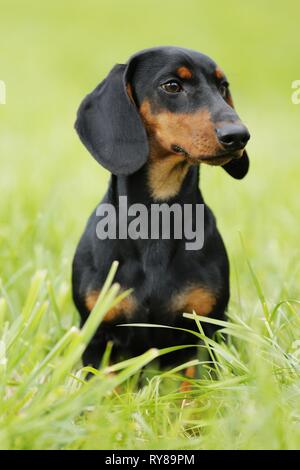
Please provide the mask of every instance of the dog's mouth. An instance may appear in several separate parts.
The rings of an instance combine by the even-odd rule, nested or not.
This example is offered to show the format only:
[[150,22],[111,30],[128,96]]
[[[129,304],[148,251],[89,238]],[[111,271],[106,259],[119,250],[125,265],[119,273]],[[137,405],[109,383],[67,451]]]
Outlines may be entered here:
[[245,149],[240,149],[235,151],[218,153],[218,155],[203,155],[193,156],[189,153],[182,147],[176,144],[172,145],[172,151],[185,157],[188,162],[194,165],[200,164],[201,163],[205,163],[211,165],[223,165],[227,163],[231,160],[241,158]]

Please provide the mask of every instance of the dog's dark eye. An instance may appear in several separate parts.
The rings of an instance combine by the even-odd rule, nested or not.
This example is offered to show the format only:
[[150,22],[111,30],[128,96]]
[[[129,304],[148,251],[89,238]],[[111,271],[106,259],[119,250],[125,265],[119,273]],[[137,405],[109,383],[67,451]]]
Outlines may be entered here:
[[224,99],[227,97],[228,85],[224,84],[220,84],[222,85],[219,85],[219,91],[221,95]]
[[182,91],[182,87],[181,86],[177,81],[173,80],[168,82],[167,82],[161,85],[162,89],[167,92],[170,93],[178,93]]

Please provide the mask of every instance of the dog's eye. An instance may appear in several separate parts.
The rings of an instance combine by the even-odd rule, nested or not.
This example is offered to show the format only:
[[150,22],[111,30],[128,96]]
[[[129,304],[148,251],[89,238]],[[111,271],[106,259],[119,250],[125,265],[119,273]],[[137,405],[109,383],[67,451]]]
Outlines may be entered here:
[[224,84],[219,85],[219,91],[221,95],[224,99],[227,97],[228,85],[223,83]]
[[161,88],[165,91],[169,93],[178,93],[182,91],[182,87],[181,86],[177,81],[173,80],[168,82],[167,82],[161,85]]

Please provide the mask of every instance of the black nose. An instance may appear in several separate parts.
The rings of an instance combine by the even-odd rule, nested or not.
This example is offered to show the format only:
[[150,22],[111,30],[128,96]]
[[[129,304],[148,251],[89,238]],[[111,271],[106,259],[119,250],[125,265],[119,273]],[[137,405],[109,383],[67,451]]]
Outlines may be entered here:
[[223,148],[227,150],[238,150],[244,148],[248,141],[250,137],[250,135],[246,127],[242,125],[238,124],[228,124],[216,129],[217,136],[219,141]]

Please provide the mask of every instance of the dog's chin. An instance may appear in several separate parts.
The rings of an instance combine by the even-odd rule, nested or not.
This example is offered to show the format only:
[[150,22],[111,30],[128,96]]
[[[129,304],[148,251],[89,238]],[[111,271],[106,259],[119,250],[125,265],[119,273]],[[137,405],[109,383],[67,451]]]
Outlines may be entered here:
[[234,159],[238,159],[242,157],[244,150],[239,150],[228,154],[224,154],[208,156],[196,156],[194,157],[190,155],[187,157],[190,163],[194,165],[198,165],[202,163],[204,163],[213,166],[222,166]]
[[186,159],[186,161],[192,165],[199,165],[203,163],[214,166],[222,166],[234,159],[238,159],[241,158],[244,152],[244,149],[242,149],[230,152],[223,152],[218,154],[212,155],[193,155],[187,152],[184,148],[177,145],[173,145],[172,150],[175,154],[180,155]]
[[235,157],[227,155],[229,156],[214,156],[206,158],[201,158],[199,159],[199,163],[203,163],[214,166],[221,166],[227,163],[233,159]]

